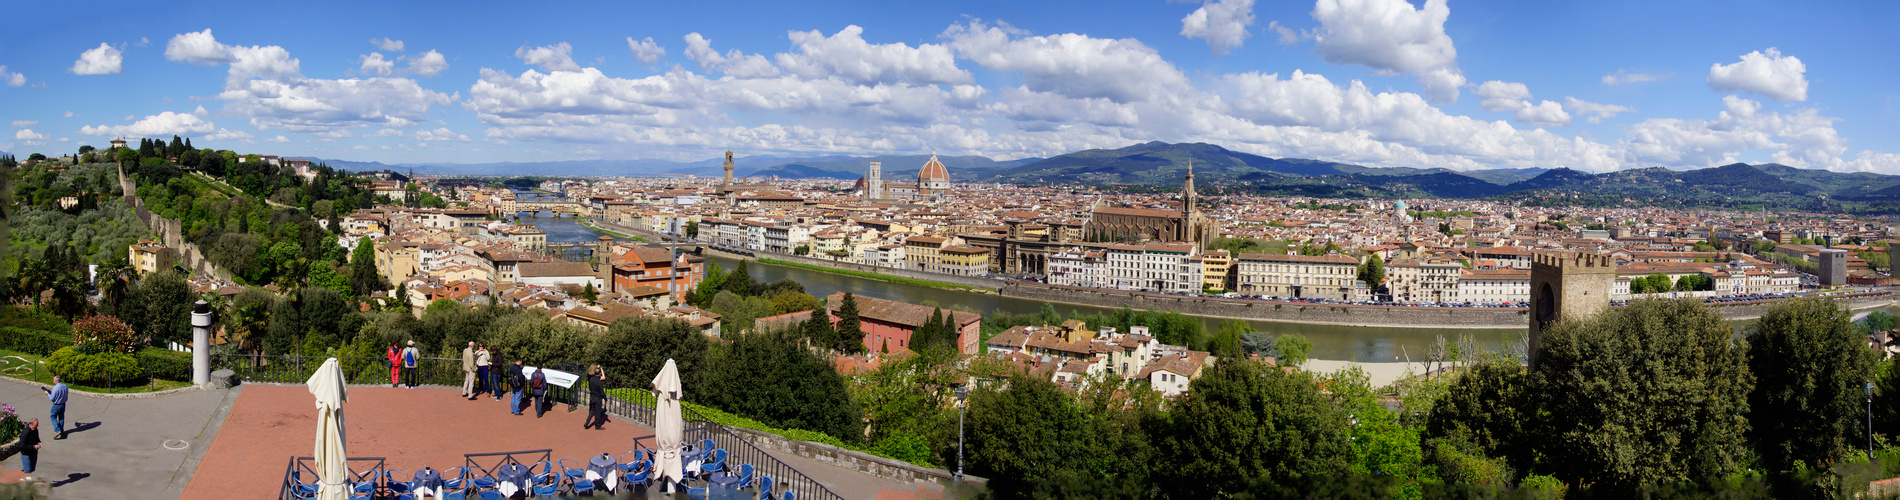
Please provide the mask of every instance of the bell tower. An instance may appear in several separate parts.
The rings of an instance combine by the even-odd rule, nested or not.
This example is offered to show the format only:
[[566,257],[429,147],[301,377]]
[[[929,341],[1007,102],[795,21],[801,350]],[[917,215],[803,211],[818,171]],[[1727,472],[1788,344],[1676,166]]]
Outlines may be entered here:
[[725,152],[725,157],[723,166],[724,174],[724,181],[723,186],[729,186],[733,184],[734,162],[734,156],[733,151],[729,150]]
[[1182,215],[1177,241],[1200,243],[1201,215],[1196,204],[1198,197],[1195,187],[1192,160],[1190,157],[1181,196],[1182,206]]
[[1550,324],[1563,319],[1583,319],[1607,310],[1609,306],[1609,294],[1616,276],[1615,261],[1609,256],[1578,253],[1550,253],[1533,255],[1530,284],[1532,297],[1529,314],[1529,342],[1527,347],[1530,366],[1535,366],[1544,331]]

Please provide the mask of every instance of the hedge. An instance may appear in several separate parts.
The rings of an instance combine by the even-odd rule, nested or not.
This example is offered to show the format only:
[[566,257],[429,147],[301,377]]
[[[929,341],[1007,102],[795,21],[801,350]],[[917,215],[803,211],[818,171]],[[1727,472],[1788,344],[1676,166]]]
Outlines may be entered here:
[[46,331],[7,326],[9,327],[0,327],[0,349],[27,353],[43,356],[49,355],[58,350],[72,345],[70,335],[61,335]]
[[45,360],[48,371],[64,380],[75,384],[102,387],[116,387],[127,386],[144,378],[144,374],[139,365],[139,359],[132,354],[114,353],[83,354],[70,347],[57,350]]
[[141,350],[137,353],[138,363],[145,373],[154,378],[177,381],[191,381],[192,359],[189,353],[154,347],[148,347]]

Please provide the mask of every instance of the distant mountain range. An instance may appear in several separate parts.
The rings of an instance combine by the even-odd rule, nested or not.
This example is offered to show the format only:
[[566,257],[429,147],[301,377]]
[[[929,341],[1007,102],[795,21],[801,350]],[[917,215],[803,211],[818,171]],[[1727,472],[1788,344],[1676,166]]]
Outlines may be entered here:
[[[1655,167],[1595,174],[1562,168],[1491,169],[1460,172],[1442,168],[1372,167],[1326,161],[1258,156],[1204,143],[1166,143],[1156,141],[1115,149],[1090,149],[1052,157],[999,161],[981,156],[940,156],[955,181],[1048,184],[1121,185],[1128,189],[1166,190],[1181,181],[1191,161],[1203,193],[1242,192],[1348,198],[1438,197],[1443,198],[1503,198],[1525,203],[1678,206],[1745,206],[1753,204],[1795,208],[1828,208],[1834,202],[1865,202],[1877,207],[1900,207],[1900,176],[1801,169],[1773,163],[1754,165],[1739,163],[1684,172]],[[463,164],[388,164],[311,158],[347,170],[389,170],[437,175],[521,176],[722,175],[722,158],[685,162],[661,160],[597,160]],[[865,175],[869,161],[881,161],[885,179],[904,180],[930,158],[926,155],[782,157],[760,155],[735,158],[736,175],[758,178],[804,179],[813,178],[856,179]]]

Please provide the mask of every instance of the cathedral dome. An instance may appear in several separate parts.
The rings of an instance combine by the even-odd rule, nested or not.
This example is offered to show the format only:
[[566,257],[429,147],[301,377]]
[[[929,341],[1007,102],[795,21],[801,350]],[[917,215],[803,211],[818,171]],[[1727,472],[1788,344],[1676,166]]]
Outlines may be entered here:
[[920,182],[924,180],[948,180],[947,168],[937,159],[937,155],[933,153],[932,157],[922,167],[918,175]]

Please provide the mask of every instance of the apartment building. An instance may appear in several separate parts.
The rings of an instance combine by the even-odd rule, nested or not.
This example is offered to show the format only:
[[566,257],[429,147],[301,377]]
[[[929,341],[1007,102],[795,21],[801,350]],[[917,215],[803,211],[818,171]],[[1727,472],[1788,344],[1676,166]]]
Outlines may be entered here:
[[1293,298],[1319,298],[1341,300],[1362,300],[1368,292],[1365,285],[1357,280],[1358,258],[1337,254],[1316,256],[1273,254],[1242,254],[1236,261],[1236,288],[1243,294]]

